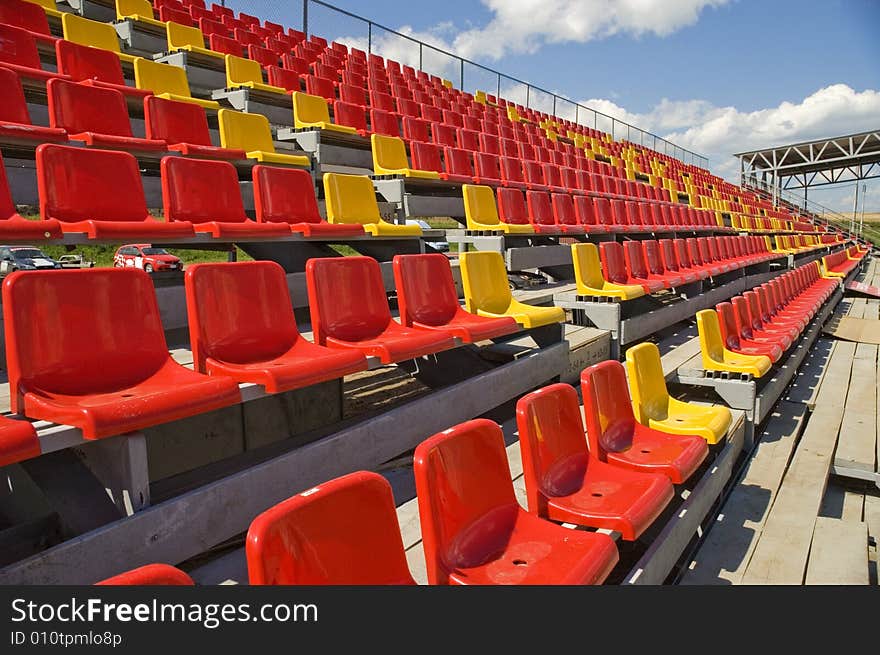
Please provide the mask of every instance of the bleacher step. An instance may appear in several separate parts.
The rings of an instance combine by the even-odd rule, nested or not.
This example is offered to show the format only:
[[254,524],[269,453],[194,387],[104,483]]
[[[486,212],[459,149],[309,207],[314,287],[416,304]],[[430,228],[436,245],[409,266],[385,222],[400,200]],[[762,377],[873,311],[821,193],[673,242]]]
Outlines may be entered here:
[[869,585],[868,550],[868,538],[867,525],[863,523],[825,517],[817,517],[814,529],[806,575],[806,585]]

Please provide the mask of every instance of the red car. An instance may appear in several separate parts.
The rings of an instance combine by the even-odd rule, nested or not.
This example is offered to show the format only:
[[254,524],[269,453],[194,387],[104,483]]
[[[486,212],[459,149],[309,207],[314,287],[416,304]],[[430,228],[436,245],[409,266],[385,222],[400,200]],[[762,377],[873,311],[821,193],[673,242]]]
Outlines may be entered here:
[[150,244],[130,244],[119,247],[114,256],[114,267],[132,267],[139,268],[148,273],[156,271],[183,271],[183,264],[178,257],[169,253],[164,248],[154,247]]

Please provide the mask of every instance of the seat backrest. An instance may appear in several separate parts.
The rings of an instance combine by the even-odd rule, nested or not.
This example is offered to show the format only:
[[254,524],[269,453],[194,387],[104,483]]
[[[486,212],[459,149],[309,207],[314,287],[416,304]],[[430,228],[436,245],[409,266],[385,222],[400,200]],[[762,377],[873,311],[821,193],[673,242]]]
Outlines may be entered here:
[[158,19],[163,22],[172,22],[186,26],[191,26],[194,24],[195,20],[189,12],[182,8],[180,9],[167,5],[165,6],[160,6],[158,10],[159,14]]
[[589,288],[596,289],[603,289],[605,281],[601,270],[598,251],[594,243],[574,243],[571,246],[574,269],[575,280],[578,285],[582,284]]
[[363,88],[344,83],[339,85],[339,99],[345,102],[365,106],[368,104],[367,97],[367,91]]
[[455,127],[437,122],[431,123],[432,142],[439,146],[444,146],[455,147],[457,138],[455,128]]
[[14,26],[37,34],[51,35],[45,11],[39,6],[30,1],[6,0],[0,4],[0,23]]
[[132,137],[131,126],[124,97],[118,90],[84,85],[57,78],[47,81],[47,90],[50,126],[64,129],[70,134],[89,132],[126,137]]
[[264,82],[262,74],[262,69],[259,62],[229,54],[225,54],[225,58],[227,86],[233,87],[246,82],[262,84]]
[[589,456],[577,393],[571,385],[558,383],[546,386],[520,398],[516,406],[516,415],[528,506],[531,511],[544,515],[547,497],[568,496],[581,488],[588,464]]
[[449,261],[445,255],[438,254],[396,255],[393,259],[393,268],[398,297],[398,304],[401,320],[406,325],[411,325],[415,322],[427,325],[440,326],[447,324],[456,314],[460,308]]
[[470,129],[460,128],[457,131],[457,143],[458,147],[472,152],[479,150],[479,133]]
[[758,294],[758,288],[750,291],[745,291],[743,294],[744,300],[748,303],[749,315],[751,319],[751,328],[754,330],[760,330],[763,326],[763,313],[760,300]]
[[500,160],[502,179],[506,182],[521,183],[524,181],[523,174],[523,170],[519,160],[505,156],[502,156]]
[[0,155],[0,220],[4,220],[14,218],[21,218],[17,212],[12,198],[3,161],[2,155]]
[[697,312],[696,316],[699,339],[704,367],[709,367],[710,361],[721,362],[724,360],[724,342],[722,336],[721,327],[717,311],[710,309]]
[[238,182],[238,174],[233,164],[227,161],[209,160],[175,156],[165,156],[161,161],[162,192],[165,217],[171,221],[188,221],[194,223],[218,222],[237,223],[248,221],[244,208]]
[[586,368],[581,374],[581,387],[590,453],[604,460],[606,452],[618,452],[631,446],[635,425],[635,421],[623,365],[615,360],[608,360]]
[[471,222],[483,225],[498,225],[500,221],[496,204],[495,195],[491,187],[483,185],[477,185],[465,184],[462,188],[466,218]]
[[222,146],[226,148],[239,149],[247,151],[275,152],[269,121],[264,115],[255,113],[244,113],[222,108],[218,113],[220,137]]
[[133,155],[127,152],[80,148],[51,144],[41,144],[36,151],[36,160],[41,214],[44,219],[56,219],[63,222],[75,222],[93,219],[105,221],[143,221],[149,218],[137,160]]
[[656,275],[663,275],[667,272],[661,255],[661,251],[657,240],[645,240],[641,242],[645,260],[649,273]]
[[193,46],[197,48],[205,48],[205,36],[200,28],[176,23],[170,22],[165,24],[165,34],[168,40],[168,49],[172,52],[186,46]]
[[381,217],[372,182],[368,176],[351,175],[332,173],[324,173],[323,180],[328,221],[332,223],[365,224],[381,222]]
[[529,221],[528,213],[522,190],[517,189],[505,188],[498,187],[497,191],[498,211],[500,220],[507,224],[528,225]]
[[248,59],[258,64],[261,68],[265,68],[271,65],[277,66],[279,59],[278,55],[273,51],[259,45],[250,44],[247,48]]
[[328,79],[319,77],[312,75],[305,76],[306,86],[306,91],[308,94],[321,97],[331,101],[336,99],[335,87],[332,81]]
[[452,569],[481,565],[486,553],[496,553],[503,550],[519,512],[506,457],[503,437],[500,426],[486,419],[476,419],[455,426],[424,441],[416,448],[413,462],[428,580],[432,584],[445,584]]
[[169,144],[179,144],[183,143],[197,145],[211,146],[209,127],[204,109],[193,103],[181,102],[163,99],[156,96],[148,96],[144,101],[145,124],[146,138],[162,140]]
[[408,568],[390,484],[381,475],[361,470],[318,485],[272,507],[255,518],[249,527],[246,545],[249,581],[253,585],[350,585],[415,584]]
[[715,309],[718,317],[722,340],[726,348],[730,350],[739,350],[741,345],[740,338],[740,327],[733,306],[731,302],[723,302],[717,304]]
[[267,68],[267,78],[269,84],[278,87],[291,91],[299,92],[301,88],[299,74],[292,70],[285,68],[281,68],[275,65],[269,65]]
[[425,142],[429,140],[428,129],[428,123],[422,119],[409,116],[402,117],[403,137],[408,140],[413,141]]
[[415,142],[410,142],[410,150],[412,158],[412,167],[415,169],[440,173],[444,170],[440,155],[441,151],[439,146],[433,143]]
[[109,51],[90,47],[62,39],[56,40],[56,58],[59,73],[70,76],[74,81],[97,80],[111,84],[126,85],[119,57]]
[[166,585],[191,586],[195,584],[190,576],[181,570],[170,565],[157,563],[143,566],[111,577],[96,583],[96,586],[162,586]]
[[620,284],[627,284],[629,276],[627,274],[624,251],[622,244],[615,242],[604,242],[600,244],[600,256],[605,277],[608,281]]
[[551,204],[550,195],[548,192],[530,190],[526,192],[526,197],[529,221],[535,225],[557,225]]
[[314,184],[311,174],[307,170],[257,165],[252,170],[254,201],[257,222],[306,223],[314,224],[323,222],[317,203]]
[[474,172],[469,151],[461,148],[452,148],[448,147],[444,149],[444,158],[447,173],[454,175],[460,175],[473,178]]
[[99,48],[117,53],[121,52],[118,35],[112,24],[91,20],[72,13],[64,12],[62,18],[63,35],[66,40],[88,46]]
[[236,56],[240,57],[243,53],[243,49],[241,44],[233,38],[228,37],[220,34],[210,34],[208,37],[210,50],[222,54]]
[[152,6],[148,0],[115,0],[116,8],[116,14],[118,19],[124,19],[124,18],[137,15],[143,18],[155,19]]
[[499,181],[501,177],[499,162],[499,157],[496,155],[479,152],[474,153],[475,172],[476,176],[488,180],[494,180]]
[[578,222],[572,198],[568,193],[553,193],[551,196],[552,209],[556,224],[563,225],[577,225]]
[[400,138],[400,128],[397,117],[393,113],[377,109],[370,109],[369,114],[371,131],[383,135],[398,138]]
[[628,270],[633,277],[645,279],[649,276],[649,271],[641,241],[627,241],[623,243],[625,260]]
[[504,313],[509,306],[512,298],[508,283],[504,262],[499,253],[486,251],[480,252],[463,253],[460,258],[460,263],[466,308],[474,314],[479,309],[494,313]]
[[655,344],[646,342],[630,348],[626,351],[626,361],[629,389],[631,394],[633,411],[636,418],[641,424],[648,425],[648,419],[663,420],[667,418],[668,412],[669,397],[662,366],[659,350]]
[[13,412],[22,412],[23,393],[33,390],[70,395],[98,393],[131,386],[153,375],[169,358],[162,325],[152,281],[146,273],[138,269],[93,268],[95,269],[20,272],[9,275],[3,283],[3,307],[6,336],[6,359]]
[[18,74],[10,69],[0,66],[0,95],[4,99],[0,106],[0,121],[6,121],[30,126],[31,122],[23,89]]
[[193,359],[196,370],[206,373],[206,359],[211,358],[225,362],[244,364],[273,359],[283,354],[293,346],[299,337],[284,270],[278,263],[267,261],[249,261],[245,262],[198,264],[188,267],[185,277],[186,302]]
[[337,99],[334,103],[334,121],[337,125],[349,127],[366,132],[367,128],[365,110],[361,107],[357,105],[344,102]]
[[410,168],[406,152],[406,147],[403,141],[398,138],[385,136],[375,133],[371,135],[371,145],[374,165],[384,170],[395,171]]
[[360,341],[374,338],[380,335],[392,320],[380,268],[377,261],[369,257],[340,257],[315,258],[307,260],[306,273],[311,320],[316,342],[324,346],[328,337],[347,341]]
[[156,62],[139,57],[134,61],[135,84],[137,88],[151,91],[155,94],[167,93],[183,97],[191,97],[186,71],[180,67]]
[[667,271],[673,272],[677,272],[681,267],[676,251],[675,245],[673,239],[660,239],[659,242],[660,255],[663,266]]
[[579,224],[586,226],[593,226],[598,224],[595,207],[591,197],[581,195],[577,195],[572,198],[574,205],[575,211]]

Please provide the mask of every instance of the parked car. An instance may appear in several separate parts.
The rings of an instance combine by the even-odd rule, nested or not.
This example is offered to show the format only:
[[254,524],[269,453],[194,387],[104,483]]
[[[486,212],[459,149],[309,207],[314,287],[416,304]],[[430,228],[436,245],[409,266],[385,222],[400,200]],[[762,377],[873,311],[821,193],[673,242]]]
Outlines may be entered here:
[[163,271],[183,271],[183,263],[178,257],[169,253],[165,249],[147,244],[129,244],[119,247],[114,256],[114,267],[132,267],[139,268],[148,273]]
[[96,265],[94,261],[85,260],[82,254],[72,253],[74,254],[67,254],[62,256],[57,260],[61,265],[61,267],[66,269],[69,268],[75,269],[84,268],[92,268]]
[[61,269],[61,264],[46,255],[38,248],[31,246],[0,246],[0,276],[16,271]]

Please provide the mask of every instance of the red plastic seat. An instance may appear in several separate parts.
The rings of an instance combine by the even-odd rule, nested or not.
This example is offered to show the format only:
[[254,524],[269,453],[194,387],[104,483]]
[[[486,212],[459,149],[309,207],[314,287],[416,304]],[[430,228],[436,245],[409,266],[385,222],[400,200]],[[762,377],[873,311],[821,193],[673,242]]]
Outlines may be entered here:
[[457,140],[456,127],[438,122],[432,122],[431,127],[432,143],[438,146],[445,147],[455,147]]
[[612,283],[624,285],[641,285],[647,295],[664,289],[665,285],[662,280],[650,279],[636,277],[626,268],[624,250],[622,244],[615,242],[602,242],[599,247],[602,269],[607,280]]
[[[181,366],[172,359],[167,348],[152,281],[144,271],[131,268],[98,268],[77,270],[14,272],[3,282],[3,309],[6,332],[11,411],[25,416],[79,427],[85,439],[97,439],[121,434],[199,414],[240,402],[239,386],[231,379],[207,377]],[[137,308],[137,320],[132,319],[132,308]]]
[[56,73],[43,70],[41,65],[39,53],[34,35],[26,30],[0,22],[0,64],[14,71],[22,77],[42,83],[50,79],[67,77]]
[[415,449],[414,470],[428,580],[432,584],[472,585],[477,584],[601,584],[619,560],[613,539],[606,534],[569,530],[522,510],[515,496],[500,426],[486,419],[476,419],[456,426],[424,441]]
[[305,265],[312,326],[316,343],[333,348],[355,349],[369,356],[378,357],[385,364],[412,359],[454,347],[454,339],[452,333],[404,326],[392,319],[378,262],[370,257],[339,257],[331,258],[309,259]]
[[137,161],[131,153],[117,151],[82,148],[51,144],[41,144],[36,151],[36,162],[41,214],[44,220],[59,220],[63,232],[82,232],[95,239],[128,240],[149,240],[153,238],[173,238],[194,236],[193,224],[186,222],[173,223],[159,220],[148,213]]
[[410,142],[410,148],[412,168],[425,171],[430,171],[438,173],[441,179],[449,179],[449,175],[444,170],[441,159],[440,152],[440,147],[433,143],[421,142]]
[[451,181],[465,183],[474,183],[474,172],[471,160],[471,153],[467,150],[461,148],[445,147],[444,152],[445,168],[444,179]]
[[[528,210],[528,220],[532,225],[536,233],[541,233],[558,234],[565,231],[562,227],[556,224],[555,216],[553,212],[549,193],[542,191],[533,191],[531,190],[526,192],[526,203]],[[520,196],[522,195],[519,191],[509,190]]]
[[735,296],[730,301],[733,306],[734,313],[739,329],[739,333],[742,338],[772,345],[778,345],[783,352],[790,347],[794,339],[778,330],[768,329],[761,327],[756,327],[756,320],[760,320],[759,316],[753,317],[749,301],[745,296]]
[[499,160],[497,155],[479,152],[474,152],[474,163],[475,169],[474,182],[481,185],[500,186],[502,183]]
[[245,212],[238,182],[238,173],[230,162],[169,156],[162,159],[161,164],[162,192],[165,217],[172,222],[183,221],[192,224],[197,232],[209,232],[214,238],[229,237],[252,237],[289,235],[290,231],[286,224],[265,222],[259,223],[248,218]]
[[632,541],[638,538],[662,512],[674,495],[673,485],[665,475],[632,471],[602,462],[588,450],[576,390],[569,384],[553,384],[522,397],[517,403],[516,412],[526,491],[529,511],[544,519],[619,531],[623,539]]
[[60,79],[51,79],[47,84],[48,103],[50,126],[65,129],[70,139],[84,141],[87,145],[134,151],[158,152],[167,150],[167,144],[160,140],[136,138],[132,136],[131,126],[124,96],[117,90],[76,83]]
[[188,268],[185,277],[186,297],[191,345],[195,369],[202,373],[229,377],[240,383],[245,382],[260,384],[270,393],[279,393],[342,377],[367,368],[367,361],[360,352],[327,349],[305,340],[298,332],[284,270],[276,262],[254,261],[234,263],[197,264]]
[[372,132],[382,135],[400,138],[400,128],[397,116],[393,113],[377,109],[370,109],[369,113],[370,117],[370,127]]
[[729,302],[723,302],[716,305],[716,311],[718,315],[722,338],[727,349],[745,355],[762,355],[767,357],[774,363],[778,362],[782,356],[783,350],[778,344],[753,341],[742,336],[741,326],[733,310],[733,305]]
[[41,446],[34,427],[29,421],[11,419],[0,415],[0,468],[5,466],[41,455]]
[[334,123],[337,125],[354,128],[359,136],[366,136],[368,132],[367,128],[366,115],[364,108],[358,105],[347,103],[340,100],[333,101]]
[[663,473],[675,484],[683,483],[694,473],[708,454],[707,441],[701,437],[668,434],[645,426],[635,420],[623,365],[615,360],[608,360],[585,369],[581,374],[581,386],[590,452],[610,464],[637,471]]
[[21,143],[31,146],[35,143],[52,142],[65,142],[69,139],[65,130],[58,128],[32,125],[25,97],[18,74],[11,69],[0,66],[0,97],[4,98],[0,106],[0,142],[11,144]]
[[458,147],[471,152],[477,152],[480,148],[480,141],[479,139],[480,133],[476,131],[463,128],[459,128],[457,131],[457,143]]
[[[529,215],[522,191],[518,189],[504,188],[499,187],[496,191],[498,217],[504,223],[518,225],[530,225]],[[558,232],[558,230],[553,230],[553,232]]]
[[177,568],[166,564],[150,564],[117,575],[94,584],[101,586],[163,586],[167,585],[184,586],[190,586],[194,585],[192,578],[184,572]]
[[698,269],[684,267],[679,260],[673,239],[660,239],[658,242],[660,260],[663,266],[666,270],[681,276],[685,284],[708,278],[708,272]]
[[459,303],[448,258],[442,254],[422,254],[418,255],[396,255],[393,259],[393,268],[398,297],[398,305],[403,326],[443,331],[459,338],[465,343],[473,343],[517,332],[521,329],[514,319],[509,317],[497,318],[482,317],[465,311]]
[[638,241],[627,241],[623,243],[624,256],[627,269],[633,279],[637,280],[660,281],[664,288],[670,288],[681,285],[682,279],[680,276],[668,274],[664,271],[658,274],[651,270],[648,265],[642,243]]
[[249,527],[246,548],[249,582],[253,585],[415,585],[407,563],[390,484],[377,473],[359,471],[322,483],[272,507],[255,518]]
[[586,230],[585,226],[579,225],[572,196],[567,193],[555,193],[551,195],[551,205],[554,218],[557,225],[561,230],[567,234],[584,234]]
[[641,246],[643,251],[645,264],[650,275],[660,278],[669,283],[671,287],[676,287],[694,282],[698,280],[697,274],[691,273],[684,273],[677,271],[667,269],[662,258],[659,243],[655,240],[649,239],[641,242]]
[[212,144],[206,115],[203,108],[195,104],[164,99],[151,95],[144,100],[145,126],[147,139],[163,141],[168,144],[167,149],[188,156],[202,157],[229,160],[246,160],[246,154],[243,150],[218,147]]
[[4,0],[0,5],[0,23],[16,27],[26,31],[35,39],[52,45],[58,38],[51,35],[48,21],[45,11],[39,4],[17,0]]
[[331,224],[324,220],[319,213],[313,179],[307,170],[257,165],[252,168],[254,201],[257,223],[269,223],[288,224],[291,231],[301,233],[307,237],[320,237],[333,236],[342,238],[363,235],[363,227],[359,224]]
[[518,159],[514,159],[503,155],[500,159],[500,168],[502,181],[505,186],[520,189],[524,189],[526,186],[523,176],[523,169]]
[[95,48],[60,39],[55,44],[57,65],[59,73],[69,76],[72,80],[83,84],[112,89],[119,91],[125,96],[138,100],[152,95],[152,91],[133,87],[126,85],[120,60],[116,53],[99,48]]
[[708,272],[710,276],[714,277],[726,272],[726,267],[707,261],[703,258],[701,250],[699,246],[699,239],[695,238],[684,239],[688,256],[693,265],[702,268]]
[[35,242],[50,239],[58,239],[62,238],[61,225],[57,220],[29,220],[24,218],[17,212],[13,203],[4,165],[2,155],[0,155],[0,241],[28,241]]
[[608,227],[599,222],[596,215],[596,208],[592,198],[587,196],[574,196],[572,199],[579,224],[582,225],[587,233],[603,233],[609,231]]

